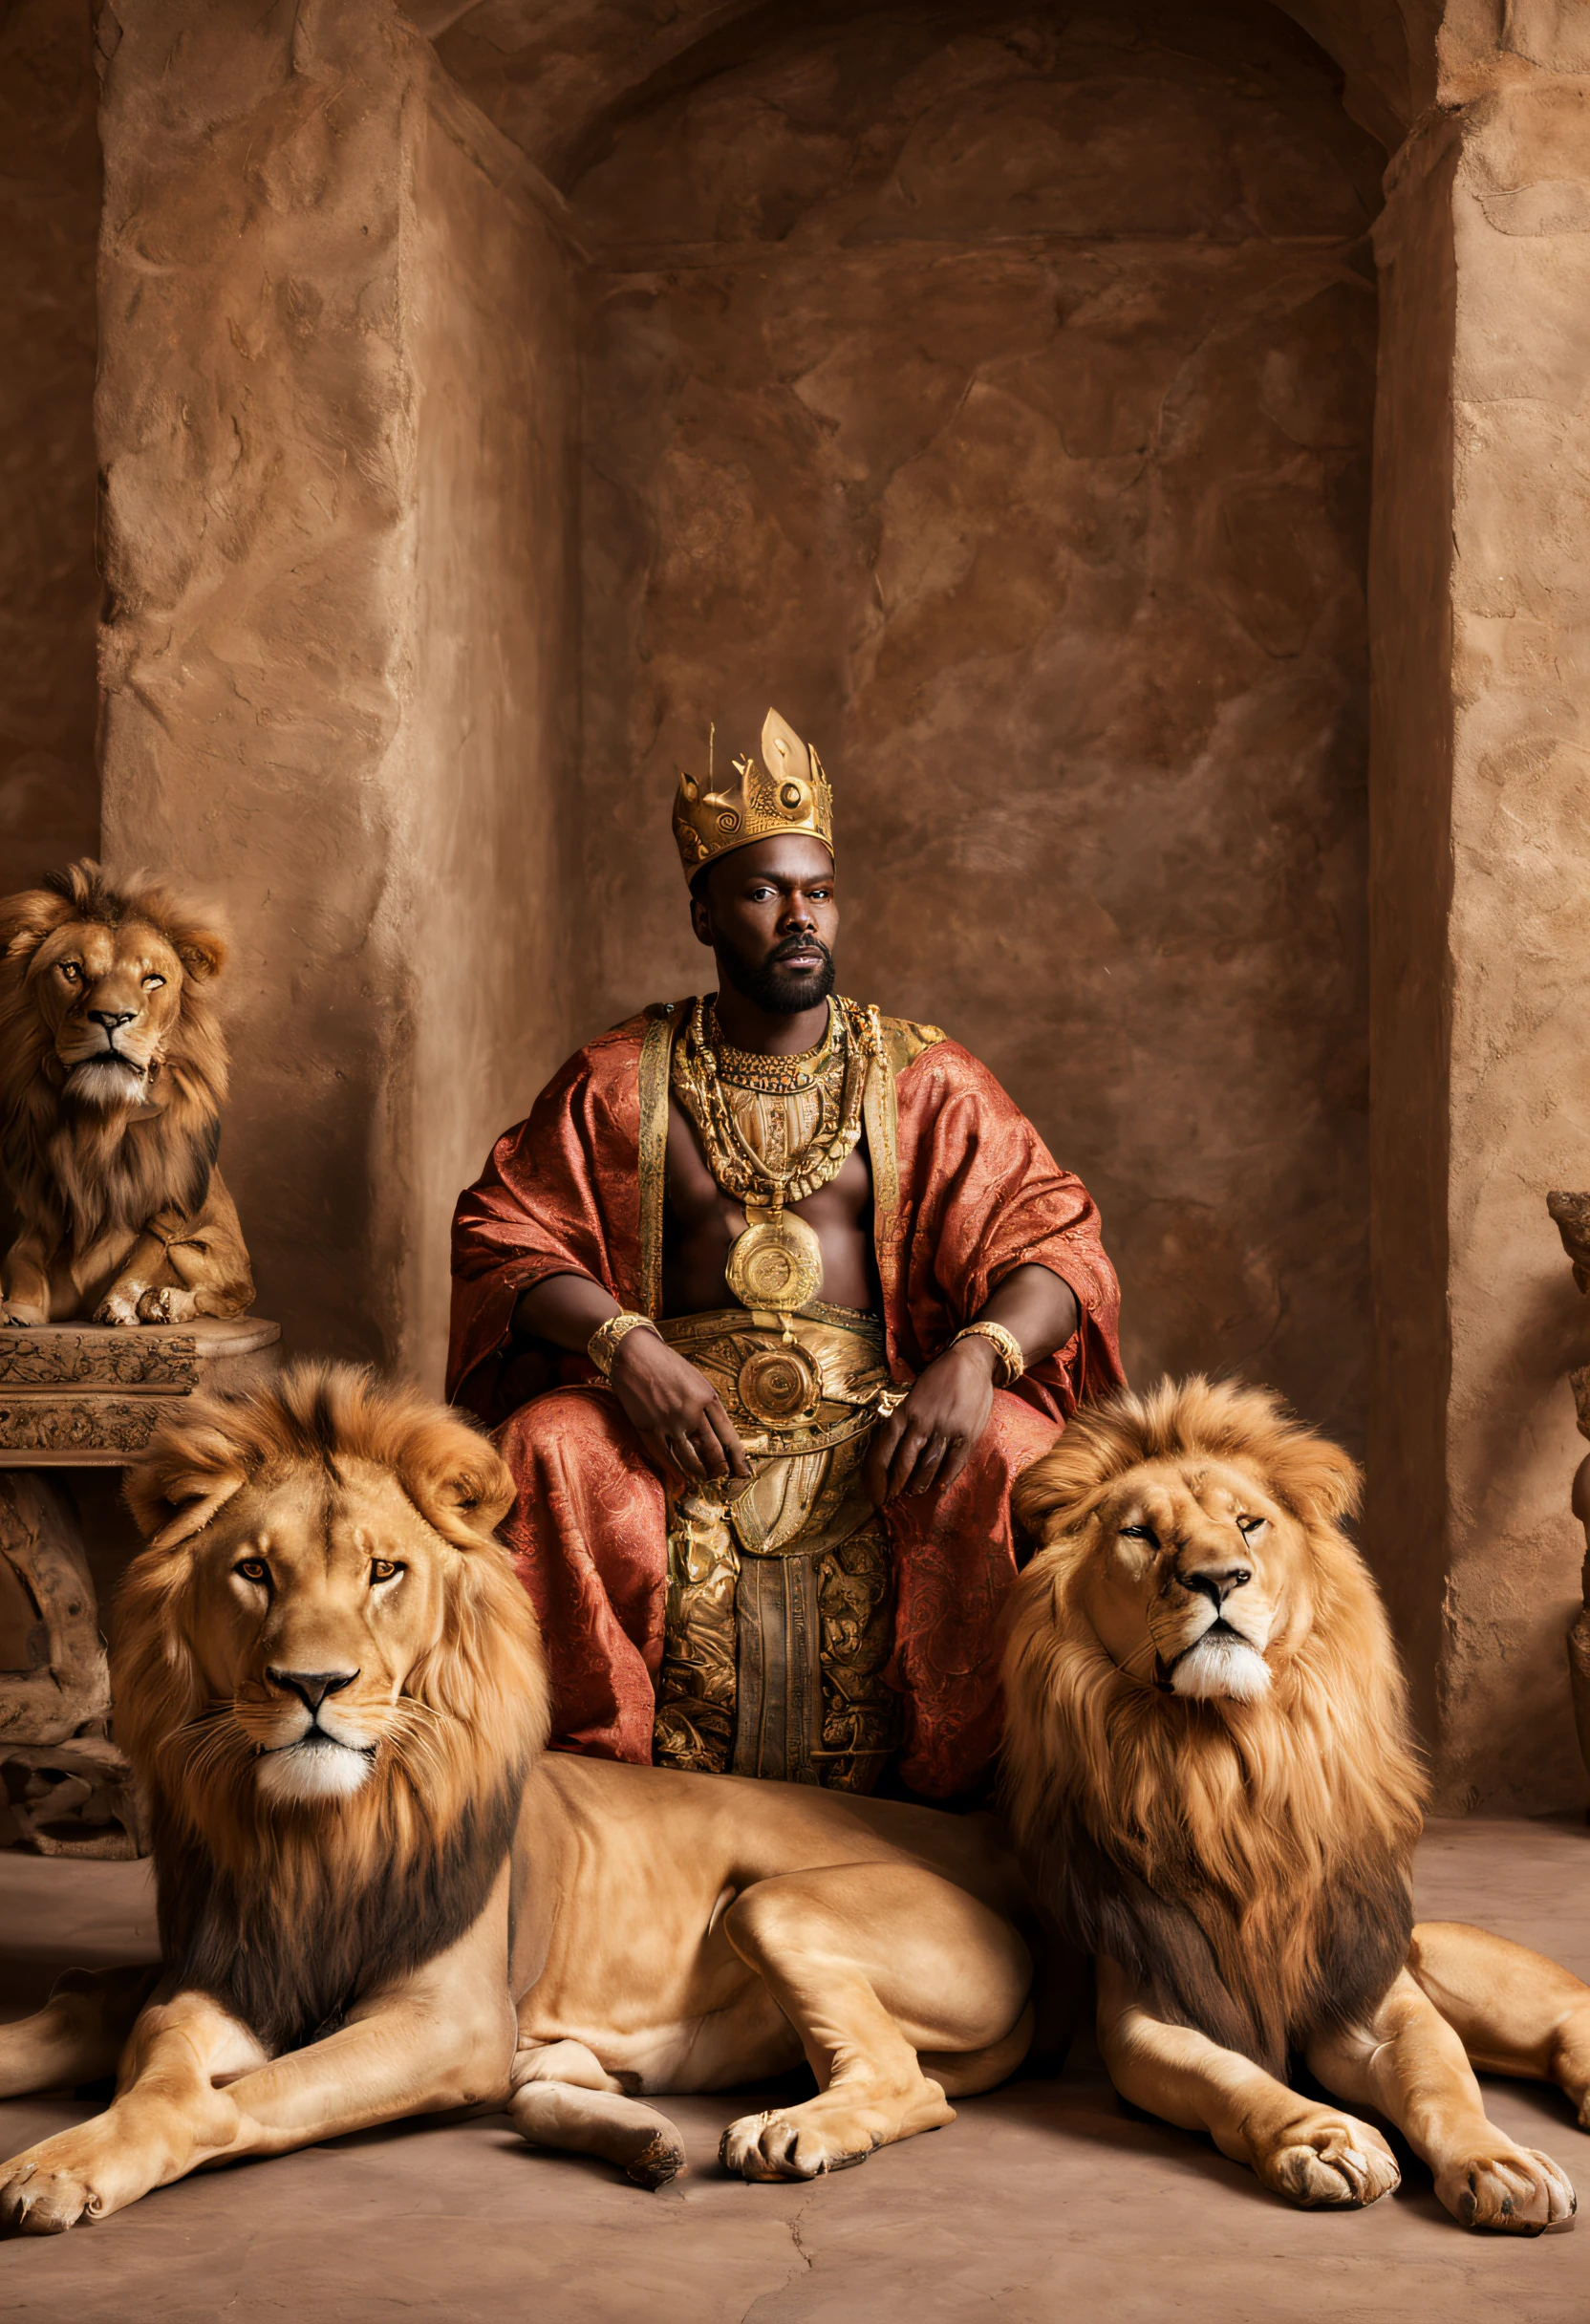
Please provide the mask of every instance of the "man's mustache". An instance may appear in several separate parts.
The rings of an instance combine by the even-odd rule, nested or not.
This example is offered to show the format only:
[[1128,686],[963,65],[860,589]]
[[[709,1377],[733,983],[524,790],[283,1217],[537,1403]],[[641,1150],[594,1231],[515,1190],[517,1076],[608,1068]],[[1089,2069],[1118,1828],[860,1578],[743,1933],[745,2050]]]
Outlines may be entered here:
[[790,937],[776,947],[768,957],[770,963],[774,964],[799,954],[817,953],[825,962],[831,963],[832,957],[828,947],[819,937],[813,936]]

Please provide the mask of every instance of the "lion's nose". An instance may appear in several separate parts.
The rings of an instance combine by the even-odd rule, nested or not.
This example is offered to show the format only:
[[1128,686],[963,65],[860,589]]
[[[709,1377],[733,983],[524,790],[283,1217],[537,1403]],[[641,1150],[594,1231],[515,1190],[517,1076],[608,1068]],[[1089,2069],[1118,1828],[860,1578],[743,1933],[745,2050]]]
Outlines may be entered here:
[[1218,1611],[1230,1595],[1249,1582],[1252,1578],[1251,1568],[1238,1564],[1202,1568],[1181,1573],[1178,1577],[1183,1586],[1192,1592],[1207,1596]]
[[316,1713],[327,1697],[347,1688],[358,1677],[358,1670],[337,1671],[292,1670],[270,1667],[266,1673],[268,1680],[282,1691],[296,1694],[312,1715]]
[[87,1013],[91,1021],[99,1023],[111,1035],[123,1024],[133,1021],[137,1014],[134,1010],[122,1011],[92,1010]]

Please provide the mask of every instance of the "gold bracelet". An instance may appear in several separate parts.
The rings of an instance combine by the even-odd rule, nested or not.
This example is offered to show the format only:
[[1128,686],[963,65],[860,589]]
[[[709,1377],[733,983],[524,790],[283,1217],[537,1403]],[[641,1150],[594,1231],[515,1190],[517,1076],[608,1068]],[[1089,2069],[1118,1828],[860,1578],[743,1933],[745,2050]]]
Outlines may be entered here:
[[589,1360],[604,1379],[611,1378],[612,1364],[618,1345],[635,1328],[656,1332],[656,1326],[650,1318],[632,1311],[620,1311],[598,1326],[588,1343],[586,1352]]
[[952,1347],[961,1341],[971,1337],[984,1338],[995,1347],[1000,1363],[995,1385],[1007,1389],[1014,1387],[1026,1371],[1026,1360],[1021,1344],[1014,1334],[997,1322],[978,1320],[956,1333],[950,1344]]

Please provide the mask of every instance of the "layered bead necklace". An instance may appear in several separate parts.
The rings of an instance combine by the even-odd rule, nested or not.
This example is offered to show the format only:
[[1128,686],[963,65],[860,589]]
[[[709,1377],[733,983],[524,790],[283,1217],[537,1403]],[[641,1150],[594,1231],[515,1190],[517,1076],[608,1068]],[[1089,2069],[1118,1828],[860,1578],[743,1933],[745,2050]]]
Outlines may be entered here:
[[[808,1302],[822,1287],[822,1255],[818,1237],[805,1221],[787,1215],[786,1205],[803,1199],[834,1178],[860,1139],[868,1071],[883,1042],[876,1011],[838,998],[830,1001],[827,1029],[816,1047],[797,1055],[763,1055],[727,1044],[707,1003],[698,998],[674,1059],[674,1086],[697,1128],[715,1182],[745,1210],[747,1225],[732,1245],[724,1269],[731,1295],[745,1307],[787,1314]],[[803,1135],[791,1134],[792,1113]]]

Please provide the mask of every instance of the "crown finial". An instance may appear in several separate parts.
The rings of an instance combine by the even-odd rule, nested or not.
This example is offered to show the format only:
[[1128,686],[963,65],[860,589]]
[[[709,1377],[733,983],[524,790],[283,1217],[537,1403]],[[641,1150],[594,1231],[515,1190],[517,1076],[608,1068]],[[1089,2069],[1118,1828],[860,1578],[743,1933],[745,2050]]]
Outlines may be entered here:
[[674,810],[674,829],[687,879],[723,854],[764,838],[791,833],[814,836],[833,852],[831,790],[817,755],[775,709],[769,707],[761,734],[761,764],[748,754],[734,759],[735,783],[720,789],[712,788],[715,727],[710,728],[706,788],[681,769]]

